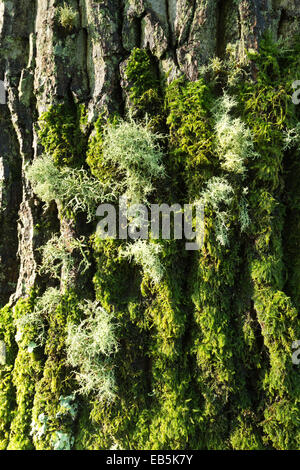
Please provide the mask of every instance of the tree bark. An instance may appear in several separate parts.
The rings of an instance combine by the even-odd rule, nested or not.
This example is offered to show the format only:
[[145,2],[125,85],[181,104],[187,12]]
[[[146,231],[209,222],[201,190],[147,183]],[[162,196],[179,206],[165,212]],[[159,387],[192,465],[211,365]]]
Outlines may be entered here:
[[[117,111],[122,114],[128,109],[128,95],[124,70],[131,52],[135,47],[149,50],[154,58],[157,75],[162,79],[167,75],[169,82],[183,74],[191,81],[199,79],[199,69],[215,57],[224,58],[228,45],[235,51],[236,59],[241,62],[246,61],[246,50],[259,50],[260,39],[268,29],[274,40],[292,37],[299,28],[300,16],[300,0],[223,0],[69,0],[69,4],[77,14],[76,23],[70,32],[61,27],[57,18],[57,10],[64,2],[56,0],[0,0],[0,79],[4,81],[7,95],[7,105],[0,105],[0,210],[1,228],[0,257],[0,306],[13,305],[33,288],[42,287],[44,282],[38,272],[40,257],[39,249],[58,226],[64,238],[75,237],[76,227],[59,216],[56,208],[52,206],[45,211],[33,191],[24,171],[32,161],[42,155],[44,150],[40,143],[37,130],[39,118],[50,106],[69,101],[86,104],[88,123],[94,123],[99,115],[105,111],[111,114]],[[88,426],[82,416],[79,426]],[[76,272],[72,280],[76,286]],[[100,445],[89,443],[91,447]]]

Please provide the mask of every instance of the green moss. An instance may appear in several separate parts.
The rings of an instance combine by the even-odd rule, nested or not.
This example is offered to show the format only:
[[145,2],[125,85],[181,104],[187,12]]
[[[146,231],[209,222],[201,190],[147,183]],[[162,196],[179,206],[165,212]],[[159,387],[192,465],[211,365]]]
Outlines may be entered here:
[[126,90],[129,95],[130,104],[130,112],[137,118],[147,115],[149,119],[149,126],[155,131],[160,131],[165,128],[165,115],[163,107],[163,88],[159,80],[154,60],[150,52],[145,49],[134,48],[128,60],[125,71],[126,80],[127,80]]
[[143,109],[148,100],[148,105],[151,101],[149,95],[152,95],[153,105],[157,99],[158,100],[157,92],[159,87],[159,82],[155,75],[154,66],[151,60],[150,53],[145,49],[134,48],[131,53],[126,66],[126,77],[129,82],[130,92],[130,97],[134,105]]
[[75,427],[75,416],[62,410],[61,397],[68,397],[75,391],[76,385],[71,373],[71,369],[67,366],[65,342],[67,335],[68,324],[79,323],[81,312],[77,307],[79,299],[76,293],[72,291],[68,291],[60,297],[59,303],[48,307],[48,330],[45,348],[46,359],[40,379],[36,385],[36,389],[32,409],[32,418],[31,427],[39,429],[40,415],[47,416],[47,427],[41,435],[38,431],[33,432],[33,436],[34,444],[37,449],[44,450],[52,449],[59,444],[59,432],[68,435],[71,443]]
[[0,340],[4,341],[6,349],[6,364],[1,366],[0,367],[0,449],[2,450],[6,449],[9,441],[10,425],[14,418],[16,406],[15,388],[13,382],[13,376],[12,374],[14,363],[17,353],[18,348],[15,339],[16,330],[13,319],[13,314],[12,310],[8,305],[0,310]]
[[111,183],[112,178],[117,178],[117,172],[112,169],[109,165],[105,165],[103,159],[103,152],[104,132],[107,125],[118,125],[119,117],[116,113],[112,116],[108,117],[103,113],[98,118],[94,125],[94,129],[89,140],[87,152],[86,157],[87,155],[86,161],[90,168],[92,174],[105,183],[109,182]]
[[86,151],[87,139],[85,134],[86,118],[84,105],[77,106],[66,104],[51,105],[48,110],[41,115],[39,122],[40,129],[39,134],[40,141],[44,148],[46,153],[51,155],[56,165],[61,166],[66,165],[74,167],[80,167],[84,161]]
[[[299,447],[299,424],[295,418],[294,411],[299,405],[299,374],[294,370],[291,360],[291,343],[300,334],[298,315],[293,303],[294,299],[288,297],[284,291],[286,274],[284,247],[284,221],[286,214],[286,199],[283,192],[285,176],[285,153],[284,134],[296,124],[296,110],[291,99],[292,90],[291,84],[296,78],[299,65],[299,43],[295,44],[293,51],[283,45],[275,45],[267,38],[262,42],[260,55],[251,56],[257,67],[256,83],[248,82],[241,86],[239,95],[244,111],[245,120],[252,130],[259,157],[251,164],[250,201],[253,218],[251,229],[254,239],[253,251],[250,257],[250,274],[253,280],[254,296],[254,305],[264,346],[261,362],[262,373],[257,385],[264,397],[260,407],[264,408],[264,419],[261,424],[263,431],[263,441],[266,446],[273,446],[277,449],[291,449]],[[288,165],[292,164],[291,156]]]
[[1,367],[0,374],[0,450],[5,450],[7,447],[9,441],[10,427],[15,415],[16,404],[15,389],[12,380],[12,368],[7,367],[5,368]]
[[[145,323],[141,310],[141,295],[139,291],[140,276],[138,274],[132,275],[132,268],[119,255],[119,250],[121,246],[121,242],[117,240],[101,240],[95,237],[93,245],[97,270],[94,279],[96,298],[101,304],[114,318],[118,326],[118,332],[119,350],[114,359],[117,389],[114,403],[103,404],[98,401],[92,401],[89,407],[91,420],[89,424],[90,434],[85,433],[84,429],[80,429],[75,444],[78,448],[102,449],[111,447],[117,444],[122,448],[133,448],[131,441],[136,430],[136,422],[146,403],[148,383],[146,368],[147,362],[146,354],[147,344],[147,337],[144,331]],[[87,423],[86,410],[80,417],[82,423]],[[130,306],[131,315],[126,308]]]
[[195,82],[188,82],[182,78],[175,81],[169,86],[166,92],[166,105],[169,112],[167,120],[170,134],[169,143],[170,147],[171,159],[169,164],[170,170],[180,185],[180,175],[188,191],[188,198],[199,194],[199,185],[212,175],[217,162],[216,156],[213,150],[213,122],[211,112],[213,100],[213,95],[208,85],[202,80]]

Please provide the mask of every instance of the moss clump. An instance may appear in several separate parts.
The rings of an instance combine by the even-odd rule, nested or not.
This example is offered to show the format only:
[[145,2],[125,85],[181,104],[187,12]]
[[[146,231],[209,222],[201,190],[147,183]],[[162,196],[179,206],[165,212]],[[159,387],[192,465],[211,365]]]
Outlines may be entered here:
[[114,401],[116,394],[116,389],[113,357],[118,350],[118,344],[116,332],[116,326],[113,322],[113,317],[106,312],[97,302],[86,301],[85,303],[79,304],[78,308],[82,310],[83,314],[86,318],[78,325],[69,325],[66,343],[67,349],[67,359],[69,364],[78,370],[76,374],[76,378],[79,384],[79,393],[86,395],[95,395],[99,401]]
[[150,243],[144,240],[138,240],[134,243],[126,245],[128,246],[121,252],[121,256],[122,256],[130,260],[134,259],[134,261],[136,264],[141,266],[145,274],[147,274],[152,281],[157,284],[162,280],[164,274],[164,270],[160,261],[159,256],[162,250],[161,246],[156,243]]
[[72,31],[75,27],[77,23],[78,19],[78,13],[69,5],[65,2],[64,2],[63,6],[59,7],[58,10],[58,19],[61,26],[68,31]]
[[88,165],[92,174],[96,177],[100,179],[105,178],[105,172],[101,171],[102,167],[101,163],[103,159],[103,134],[104,130],[107,120],[103,114],[98,117],[98,118],[94,125],[93,133],[89,141],[88,146],[86,157],[86,162]]
[[134,48],[128,60],[125,72],[127,83],[126,90],[129,95],[130,103],[130,111],[134,116],[143,118],[146,114],[149,118],[149,123],[152,129],[159,132],[165,128],[165,118],[163,98],[163,89],[158,78],[154,61],[151,56],[150,52],[145,49]]
[[[299,374],[294,370],[291,360],[291,343],[300,335],[298,315],[293,304],[297,299],[291,289],[292,298],[287,296],[285,285],[286,272],[284,246],[285,235],[284,230],[284,222],[286,207],[286,198],[283,191],[285,182],[285,149],[284,136],[297,124],[296,109],[291,100],[292,90],[291,83],[297,76],[299,68],[299,43],[295,44],[293,52],[283,44],[274,44],[268,37],[262,42],[260,54],[250,56],[257,66],[255,83],[248,81],[240,86],[238,95],[243,108],[244,118],[251,130],[259,157],[250,163],[251,180],[249,186],[249,202],[253,217],[251,231],[254,241],[253,251],[249,257],[249,270],[253,283],[254,292],[253,297],[257,318],[267,357],[262,354],[258,367],[263,370],[257,385],[263,396],[262,402],[258,406],[263,409],[262,434],[264,445],[280,449],[291,449],[299,447],[298,424],[295,419],[294,411],[299,405]],[[296,151],[293,156],[289,156],[289,165],[298,157]]]
[[151,132],[148,123],[139,123],[131,119],[127,121],[119,119],[101,129],[97,123],[97,133],[91,143],[88,153],[88,162],[92,167],[93,172],[103,184],[108,186],[116,199],[121,196],[126,195],[131,203],[146,202],[150,194],[154,191],[156,182],[163,179],[165,175],[163,163],[163,159],[164,155],[161,146],[162,136]]
[[84,130],[86,123],[85,109],[83,105],[78,106],[65,104],[51,105],[48,110],[41,115],[39,122],[39,134],[40,142],[43,146],[47,154],[51,155],[56,166],[60,167],[67,165],[73,167],[80,167],[84,161],[86,152],[87,140]]
[[[75,426],[75,420],[77,416],[77,401],[73,395],[76,385],[67,363],[66,352],[66,339],[69,324],[76,324],[80,322],[82,313],[77,307],[80,300],[77,294],[70,290],[63,294],[57,291],[57,295],[44,294],[47,298],[47,335],[44,350],[46,358],[41,375],[36,385],[31,417],[31,433],[35,448],[41,450],[60,449],[72,447]],[[65,402],[69,396],[69,407]]]
[[[15,408],[13,418],[10,424],[9,441],[7,447],[10,450],[25,450],[34,448],[30,433],[31,427],[31,416],[36,384],[41,376],[43,361],[38,353],[32,352],[28,349],[28,341],[34,338],[34,332],[30,326],[23,332],[22,339],[17,336],[18,344],[19,349],[14,362],[14,367],[12,373],[12,383],[15,389]],[[12,310],[14,325],[22,318],[32,312],[36,296],[36,294],[33,290],[27,298],[20,299]]]
[[[129,83],[130,97],[133,103],[137,108],[146,110],[150,112],[151,108],[146,107],[151,104],[153,106],[158,105],[161,99],[159,96],[159,81],[155,75],[154,65],[151,61],[150,53],[145,49],[134,48],[131,54],[126,65],[126,77]],[[151,110],[154,112],[155,108]]]
[[0,365],[0,449],[5,450],[9,442],[10,427],[15,415],[16,405],[16,397],[15,395],[16,391],[13,382],[13,371],[14,363],[17,353],[18,348],[15,339],[16,329],[12,310],[8,305],[0,310],[0,340],[4,341],[6,352],[6,364]]

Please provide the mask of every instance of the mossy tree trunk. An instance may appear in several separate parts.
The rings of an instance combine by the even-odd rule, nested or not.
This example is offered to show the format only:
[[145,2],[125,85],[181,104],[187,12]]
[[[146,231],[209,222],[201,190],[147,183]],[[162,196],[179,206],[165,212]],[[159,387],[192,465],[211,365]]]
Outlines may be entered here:
[[[0,301],[1,313],[0,338],[7,346],[7,364],[0,367],[0,447],[9,449],[50,448],[61,438],[60,446],[97,449],[122,448],[126,449],[229,448],[240,449],[299,448],[299,380],[291,359],[291,342],[298,339],[300,295],[299,284],[299,165],[292,153],[283,153],[278,117],[258,105],[262,97],[255,87],[260,71],[256,62],[249,66],[248,51],[258,51],[263,37],[268,30],[274,42],[280,39],[293,40],[299,28],[300,4],[299,0],[67,0],[0,0],[0,79],[5,81],[7,105],[0,105],[0,212],[1,228],[0,257]],[[197,167],[190,147],[185,149],[178,128],[181,116],[176,114],[176,99],[184,111],[186,97],[162,91],[184,74],[186,83],[195,82],[190,96],[200,96],[201,67],[215,60],[215,64],[225,61],[229,53],[236,66],[245,66],[252,81],[252,110],[258,121],[253,122],[245,104],[248,90],[238,91],[239,115],[252,132],[257,152],[261,152],[261,166],[249,163],[249,209],[254,218],[248,236],[239,236],[232,227],[230,248],[221,248],[213,235],[208,233],[203,255],[185,253],[181,245],[166,249],[164,254],[166,278],[159,286],[153,286],[137,267],[118,258],[118,243],[90,242],[90,268],[82,280],[80,273],[80,263],[74,254],[74,267],[68,279],[62,274],[59,283],[61,301],[53,316],[47,319],[47,338],[43,348],[30,353],[15,342],[17,318],[31,311],[32,305],[45,289],[59,284],[38,271],[40,248],[57,232],[67,241],[91,236],[93,229],[83,217],[68,217],[57,200],[46,208],[33,191],[25,172],[29,164],[50,149],[60,155],[61,142],[55,142],[57,128],[46,145],[39,132],[40,117],[49,109],[61,109],[60,125],[71,121],[73,132],[67,147],[75,164],[86,161],[97,177],[97,164],[93,159],[98,118],[102,115],[125,117],[129,109],[138,119],[147,112],[152,118],[162,114],[153,127],[169,136],[167,168],[174,181],[169,197],[171,202],[174,194],[195,198],[210,177],[219,175],[212,150],[205,151],[210,164]],[[76,388],[71,369],[65,361],[66,327],[73,320],[78,321],[77,303],[85,298],[98,300],[104,308],[115,316],[121,326],[120,351],[115,359],[118,388],[117,403],[103,403],[92,396],[78,398],[77,418],[57,418],[61,396],[69,396]],[[153,109],[137,102],[141,95],[133,95],[138,77],[130,76],[128,67],[133,51],[147,49],[154,86],[159,96]],[[33,422],[41,422],[45,415],[50,423],[43,434],[31,433]],[[259,128],[266,118],[273,125],[262,138]],[[85,122],[80,128],[79,105],[85,105]],[[179,164],[173,156],[176,146],[184,149]],[[206,123],[210,111],[203,106],[201,119]],[[191,111],[191,122],[199,118],[197,108]],[[234,188],[241,188],[244,183],[231,179]],[[63,17],[64,2],[69,6],[69,16]],[[277,90],[284,87],[283,71]],[[272,82],[261,89],[271,93]],[[215,132],[210,123],[203,132]],[[268,197],[268,208],[259,206]],[[223,87],[215,86],[216,98]],[[269,168],[274,181],[267,178]],[[170,107],[160,104],[164,98]]]

